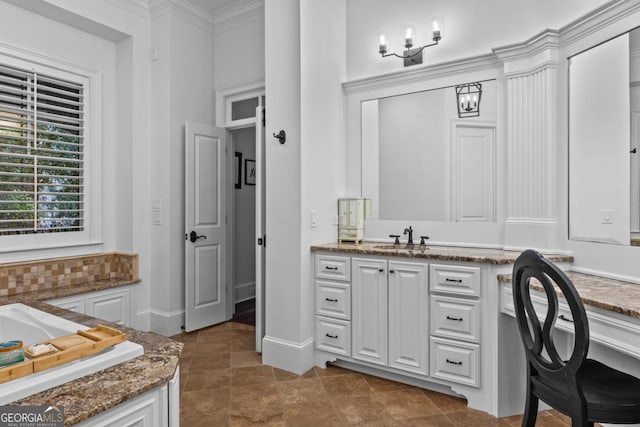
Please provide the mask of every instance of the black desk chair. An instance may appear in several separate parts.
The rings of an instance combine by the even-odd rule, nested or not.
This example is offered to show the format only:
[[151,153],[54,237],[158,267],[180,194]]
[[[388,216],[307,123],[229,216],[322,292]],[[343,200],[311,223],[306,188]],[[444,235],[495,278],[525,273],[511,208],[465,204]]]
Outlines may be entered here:
[[[513,268],[513,296],[517,323],[524,346],[527,360],[527,397],[522,426],[534,427],[537,416],[539,399],[572,418],[572,426],[593,426],[595,421],[619,424],[640,423],[640,379],[624,373],[586,357],[589,345],[589,329],[585,309],[575,288],[566,275],[552,263],[536,251],[527,250],[518,257]],[[562,292],[571,312],[575,331],[573,350],[568,360],[564,360],[559,354],[553,341],[552,332],[558,313],[558,291]],[[548,304],[548,310],[542,325],[531,301],[529,282],[534,277],[544,288]]]

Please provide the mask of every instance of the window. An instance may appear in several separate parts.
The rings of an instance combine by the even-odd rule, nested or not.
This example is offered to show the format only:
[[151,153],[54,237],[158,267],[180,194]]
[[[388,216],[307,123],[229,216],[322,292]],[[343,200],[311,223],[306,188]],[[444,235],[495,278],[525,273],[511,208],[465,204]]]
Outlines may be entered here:
[[84,95],[85,89],[83,84],[26,69],[0,64],[0,236],[20,234],[83,231],[85,227],[85,200]]

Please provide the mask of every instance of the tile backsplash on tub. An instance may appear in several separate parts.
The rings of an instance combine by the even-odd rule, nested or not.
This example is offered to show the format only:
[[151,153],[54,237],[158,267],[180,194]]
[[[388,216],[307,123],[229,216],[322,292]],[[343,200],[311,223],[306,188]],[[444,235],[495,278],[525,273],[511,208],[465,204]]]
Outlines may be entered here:
[[36,260],[21,262],[0,264],[0,296],[14,295],[20,293],[71,286],[92,281],[113,279],[122,280],[138,280],[138,255],[118,252],[111,252],[69,257]]

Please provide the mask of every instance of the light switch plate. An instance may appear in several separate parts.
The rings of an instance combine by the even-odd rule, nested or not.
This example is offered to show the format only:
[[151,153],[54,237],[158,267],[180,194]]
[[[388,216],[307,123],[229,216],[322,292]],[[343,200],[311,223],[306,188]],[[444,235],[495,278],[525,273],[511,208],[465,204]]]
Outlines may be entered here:
[[611,209],[602,209],[601,213],[602,215],[602,224],[613,224],[613,210]]

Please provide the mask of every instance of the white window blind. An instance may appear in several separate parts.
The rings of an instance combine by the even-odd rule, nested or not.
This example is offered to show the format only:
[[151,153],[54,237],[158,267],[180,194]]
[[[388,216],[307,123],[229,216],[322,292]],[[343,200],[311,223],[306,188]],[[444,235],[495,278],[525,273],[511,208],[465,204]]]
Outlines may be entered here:
[[79,231],[84,229],[84,199],[83,112],[84,108],[83,85],[27,70],[0,64],[0,235]]

